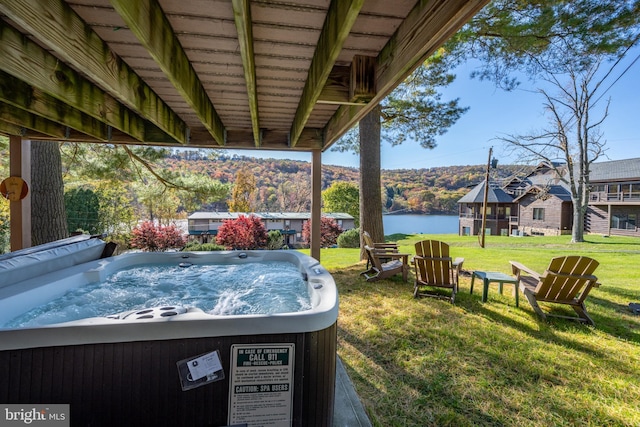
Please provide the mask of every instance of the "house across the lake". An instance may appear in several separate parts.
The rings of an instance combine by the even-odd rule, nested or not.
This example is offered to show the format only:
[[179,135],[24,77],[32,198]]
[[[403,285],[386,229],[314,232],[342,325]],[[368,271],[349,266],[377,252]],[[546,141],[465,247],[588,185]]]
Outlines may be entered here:
[[[568,185],[562,181],[556,172],[556,168],[567,171],[565,166],[556,164],[541,163],[529,174],[523,178],[514,178],[501,185],[489,185],[485,233],[489,235],[552,235],[571,234],[573,215],[571,195]],[[590,166],[590,189],[588,210],[585,217],[585,232],[612,235],[640,236],[637,220],[640,215],[640,158],[594,163]],[[459,200],[459,235],[477,235],[481,228],[483,211],[484,181]]]
[[[254,212],[249,213],[233,212],[196,212],[188,216],[188,232],[191,239],[196,239],[202,243],[213,242],[220,226],[222,225],[225,220],[236,219],[240,216],[247,216],[252,215],[261,219],[264,224],[267,231],[277,230],[281,232],[285,239],[285,244],[290,245],[294,245],[299,244],[302,240],[302,230],[305,222],[310,220],[311,214],[307,212],[262,212],[258,213]],[[355,220],[351,215],[344,213],[323,213],[322,216],[334,219],[341,228],[346,231],[355,227]]]

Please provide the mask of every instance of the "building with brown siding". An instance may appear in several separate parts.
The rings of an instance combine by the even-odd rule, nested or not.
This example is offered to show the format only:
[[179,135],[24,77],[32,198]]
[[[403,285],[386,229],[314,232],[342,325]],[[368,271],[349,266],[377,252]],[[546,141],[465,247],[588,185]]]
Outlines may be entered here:
[[[573,212],[571,195],[568,185],[560,179],[556,170],[564,171],[562,165],[542,163],[524,178],[512,178],[501,186],[493,185],[489,194],[500,194],[488,200],[486,234],[491,235],[550,235],[570,234],[573,222]],[[590,169],[590,190],[588,210],[585,219],[585,232],[609,235],[619,235],[640,236],[637,224],[640,213],[640,158],[594,163]],[[481,183],[459,200],[460,226],[459,235],[479,233],[483,200],[484,183]]]
[[[490,235],[509,235],[512,230],[511,226],[513,217],[516,213],[518,208],[511,195],[507,194],[504,190],[498,187],[490,185],[487,195],[487,205],[485,225],[485,234]],[[475,187],[458,201],[459,207],[459,235],[478,235],[482,227],[484,191],[485,186],[484,182]]]
[[640,215],[640,158],[594,163],[591,168],[590,179],[591,189],[589,197],[589,205],[585,221],[585,231],[598,234],[613,235],[640,236],[640,231],[638,227],[638,219]]

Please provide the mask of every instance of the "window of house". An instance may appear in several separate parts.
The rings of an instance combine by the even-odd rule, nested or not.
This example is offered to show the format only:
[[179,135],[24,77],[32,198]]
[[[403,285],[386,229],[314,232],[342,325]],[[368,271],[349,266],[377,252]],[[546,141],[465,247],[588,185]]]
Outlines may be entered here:
[[634,230],[636,228],[637,220],[637,214],[630,213],[625,215],[623,214],[616,214],[612,215],[611,220],[611,228],[618,229],[630,229]]
[[539,220],[543,221],[544,219],[545,209],[543,208],[534,208],[533,211],[533,219],[535,220]]
[[621,217],[618,215],[612,215],[611,218],[611,228],[613,228],[617,229],[621,228],[620,225],[622,221],[621,222]]

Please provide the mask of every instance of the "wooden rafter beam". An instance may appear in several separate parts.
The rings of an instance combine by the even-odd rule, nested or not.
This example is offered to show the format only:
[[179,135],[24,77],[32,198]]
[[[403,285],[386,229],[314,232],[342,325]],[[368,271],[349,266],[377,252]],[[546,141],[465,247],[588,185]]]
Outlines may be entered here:
[[260,124],[258,108],[258,100],[256,78],[255,61],[253,45],[253,38],[251,12],[249,0],[233,0],[234,19],[237,31],[247,90],[253,133],[253,137],[256,147],[261,146],[261,139]]
[[369,112],[373,107],[379,103],[416,68],[486,4],[488,0],[442,0],[438,1],[419,1],[391,38],[377,57],[375,68],[376,72],[376,94],[368,105],[360,107],[351,105],[343,105],[338,109],[325,128],[325,149],[331,145]]
[[333,0],[330,5],[311,63],[300,101],[295,114],[290,133],[290,145],[294,148],[323,89],[336,60],[339,55],[365,0]]
[[108,127],[102,122],[82,112],[47,94],[0,70],[0,101],[12,106],[48,120],[52,122],[63,123],[76,130],[99,140],[109,141]]
[[204,88],[162,9],[156,0],[110,0],[113,6],[133,33],[140,41],[181,95],[190,106],[218,144],[224,146],[225,138],[225,128],[213,105],[208,97]]
[[0,120],[0,134],[7,135],[7,136],[12,135],[23,137],[25,134],[25,128],[17,125]]
[[0,11],[34,35],[61,58],[86,74],[127,106],[133,109],[179,143],[187,143],[187,132],[185,123],[123,62],[93,30],[62,0],[49,0],[45,2],[34,0],[13,1],[9,0],[0,0]]
[[[26,140],[43,140],[50,141],[52,140],[68,142],[80,142],[84,143],[89,142],[98,142],[103,143],[103,142],[68,128],[66,128],[68,132],[60,136],[54,136],[49,133],[44,133],[18,125],[0,119],[0,134],[14,135]],[[128,140],[132,140],[130,136]]]
[[68,134],[67,127],[58,123],[52,121],[0,101],[0,120],[41,133],[42,134],[62,140],[66,139]]
[[[97,141],[117,143],[162,145],[167,144],[175,145],[175,140],[151,126],[145,131],[146,135],[145,141],[141,141],[98,120],[45,93],[41,90],[30,86],[24,82],[0,70],[0,101],[15,110],[21,110],[25,112],[16,111],[12,112],[13,117],[12,122],[16,123],[20,122],[20,126],[25,130],[33,129],[37,134],[33,136],[31,131],[22,136],[31,139],[41,139],[49,132],[55,132],[55,139],[84,142],[93,142]],[[46,132],[39,118],[51,123],[47,127],[58,125],[64,129],[64,135],[49,128]],[[38,129],[34,128],[34,121],[40,124]],[[31,116],[23,115],[28,112]]]
[[[44,49],[8,25],[4,22],[0,22],[0,70],[18,78],[34,89],[40,90],[66,104],[73,110],[77,110],[105,124],[132,136],[136,141],[145,142],[150,134],[155,138],[164,132],[159,132],[156,126],[138,116],[119,102],[109,94],[99,88]],[[6,102],[12,103],[11,88],[6,87],[9,98]],[[165,134],[163,140],[176,141]],[[28,98],[19,102],[29,102]],[[15,96],[21,95],[16,92]]]

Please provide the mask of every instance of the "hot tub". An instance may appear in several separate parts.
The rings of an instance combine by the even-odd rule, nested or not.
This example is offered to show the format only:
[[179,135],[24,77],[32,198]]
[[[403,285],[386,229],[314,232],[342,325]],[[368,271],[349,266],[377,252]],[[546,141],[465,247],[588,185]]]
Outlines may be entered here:
[[[224,426],[234,424],[281,426],[330,426],[332,421],[335,383],[336,327],[338,308],[337,290],[331,275],[314,259],[295,251],[228,251],[224,252],[133,253],[87,261],[76,253],[74,261],[61,262],[54,256],[25,261],[28,267],[22,269],[19,257],[0,261],[0,278],[9,277],[13,267],[12,281],[0,281],[0,324],[73,289],[98,281],[117,271],[137,265],[174,262],[230,264],[285,260],[296,265],[308,285],[312,308],[301,312],[264,315],[212,315],[199,310],[181,310],[170,315],[95,317],[39,327],[0,329],[0,402],[22,404],[70,404],[72,425],[112,426],[143,425]],[[214,354],[221,371],[191,388],[185,388],[185,364]],[[89,246],[93,256],[101,252],[95,243]],[[59,258],[70,255],[58,249]],[[23,272],[16,275],[15,268],[21,268]],[[36,276],[34,271],[46,271]],[[64,266],[54,269],[51,264]]]

